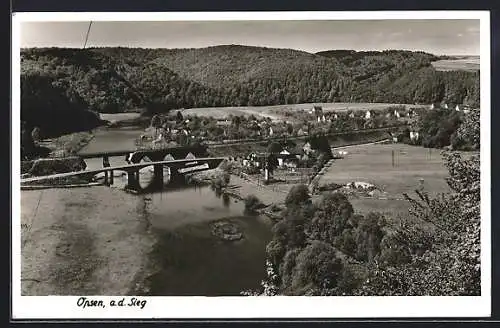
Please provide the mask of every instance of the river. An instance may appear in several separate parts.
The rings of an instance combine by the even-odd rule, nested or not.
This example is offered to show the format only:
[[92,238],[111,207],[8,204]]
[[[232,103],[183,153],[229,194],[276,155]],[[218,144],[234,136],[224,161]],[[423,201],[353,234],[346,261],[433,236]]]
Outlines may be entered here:
[[[156,269],[147,281],[149,295],[162,296],[174,295],[221,296],[239,295],[242,290],[257,289],[265,275],[265,248],[271,237],[271,221],[266,217],[245,215],[243,202],[215,193],[209,186],[169,186],[167,171],[165,177],[166,188],[160,192],[135,196],[145,198],[145,209],[151,229],[157,240],[152,252],[149,256]],[[80,153],[134,149],[134,139],[143,131],[139,129],[121,129],[96,130],[94,138]],[[244,238],[236,241],[225,241],[212,234],[212,223],[222,220],[237,225]],[[102,167],[101,159],[86,159],[88,169]],[[146,185],[153,174],[146,168],[141,173],[141,184]],[[123,188],[126,182],[126,176],[116,176],[113,188]],[[124,157],[113,157],[109,160],[111,165],[125,164]]]

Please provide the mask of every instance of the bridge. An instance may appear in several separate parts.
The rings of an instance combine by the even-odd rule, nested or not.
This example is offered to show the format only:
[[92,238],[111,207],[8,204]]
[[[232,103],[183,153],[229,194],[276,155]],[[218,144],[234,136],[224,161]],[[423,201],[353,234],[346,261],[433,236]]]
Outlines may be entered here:
[[208,146],[204,145],[194,145],[192,146],[185,146],[173,147],[158,149],[127,150],[117,151],[109,151],[94,153],[88,153],[82,152],[77,155],[83,159],[94,158],[103,158],[104,163],[105,162],[109,161],[109,157],[122,156],[131,156],[127,159],[132,163],[138,163],[147,158],[152,161],[163,161],[167,155],[171,155],[175,159],[185,159],[190,153],[196,157],[208,157],[208,151],[207,153]]
[[100,173],[105,173],[104,185],[112,185],[114,182],[114,171],[119,171],[126,172],[127,176],[127,184],[126,189],[133,190],[138,192],[145,191],[140,185],[139,181],[140,177],[139,172],[143,168],[152,166],[154,169],[153,179],[151,185],[146,189],[154,189],[163,187],[164,176],[162,167],[166,166],[170,168],[170,182],[184,181],[184,174],[197,172],[216,168],[227,158],[223,157],[208,157],[206,158],[184,159],[176,160],[144,162],[117,166],[111,166],[90,170],[86,170],[35,177],[21,179],[21,185],[25,185],[35,183],[66,178],[76,176],[94,176]]

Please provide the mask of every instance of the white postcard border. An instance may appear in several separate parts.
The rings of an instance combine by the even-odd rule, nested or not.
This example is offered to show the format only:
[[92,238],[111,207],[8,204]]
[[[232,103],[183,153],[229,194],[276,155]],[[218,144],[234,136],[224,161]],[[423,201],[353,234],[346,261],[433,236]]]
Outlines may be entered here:
[[[490,144],[490,17],[489,11],[364,11],[354,12],[195,12],[143,13],[49,13],[14,13],[12,20],[12,211],[12,314],[14,319],[60,319],[79,318],[84,319],[125,318],[130,319],[153,318],[219,318],[340,318],[463,317],[487,317],[491,315],[491,221]],[[78,296],[21,296],[20,280],[21,276],[20,177],[20,27],[22,22],[35,21],[141,21],[189,20],[194,21],[239,20],[376,20],[381,19],[480,19],[480,43],[481,121],[481,248],[481,296],[475,297],[286,297],[282,296],[268,297],[140,297],[148,301],[144,309],[127,307],[83,308],[77,306]],[[108,304],[111,299],[121,300],[122,296],[94,296]]]

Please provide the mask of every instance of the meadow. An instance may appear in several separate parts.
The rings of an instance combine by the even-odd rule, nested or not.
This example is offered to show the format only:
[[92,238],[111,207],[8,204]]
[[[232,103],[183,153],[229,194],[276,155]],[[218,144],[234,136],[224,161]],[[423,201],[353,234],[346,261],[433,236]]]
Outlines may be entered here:
[[[326,170],[319,180],[320,185],[330,183],[344,184],[352,182],[365,182],[373,184],[384,193],[383,197],[363,198],[351,197],[350,200],[356,211],[363,213],[371,211],[381,212],[392,217],[407,213],[408,203],[401,194],[406,193],[412,196],[416,195],[414,191],[422,185],[432,195],[450,191],[445,179],[448,173],[439,150],[435,149],[428,149],[420,147],[402,144],[377,144],[370,145],[348,147],[344,149],[347,153],[343,159],[336,160],[332,166]],[[392,153],[394,150],[394,166]]]
[[444,60],[440,60],[432,63],[432,64],[437,71],[453,71],[458,70],[471,71],[475,71],[480,69],[480,62],[479,57],[468,57],[464,58]]

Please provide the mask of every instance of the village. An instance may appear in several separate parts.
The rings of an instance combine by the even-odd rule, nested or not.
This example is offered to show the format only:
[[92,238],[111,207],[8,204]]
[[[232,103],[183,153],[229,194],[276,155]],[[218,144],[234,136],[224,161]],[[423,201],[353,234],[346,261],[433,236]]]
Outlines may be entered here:
[[[472,109],[463,105],[451,105],[444,103],[435,103],[425,106],[389,106],[383,109],[329,110],[317,105],[311,105],[310,109],[300,110],[280,110],[280,116],[273,119],[264,115],[229,115],[225,118],[215,118],[211,116],[183,115],[182,110],[174,111],[167,115],[154,115],[149,126],[136,142],[138,149],[158,149],[187,145],[206,144],[209,148],[212,156],[227,156],[231,164],[233,174],[254,182],[258,185],[280,185],[309,184],[314,189],[315,178],[326,165],[348,156],[349,152],[341,147],[374,143],[396,143],[417,144],[420,140],[418,118],[426,111],[453,111],[468,114]],[[174,158],[170,155],[166,155],[165,160]]]

